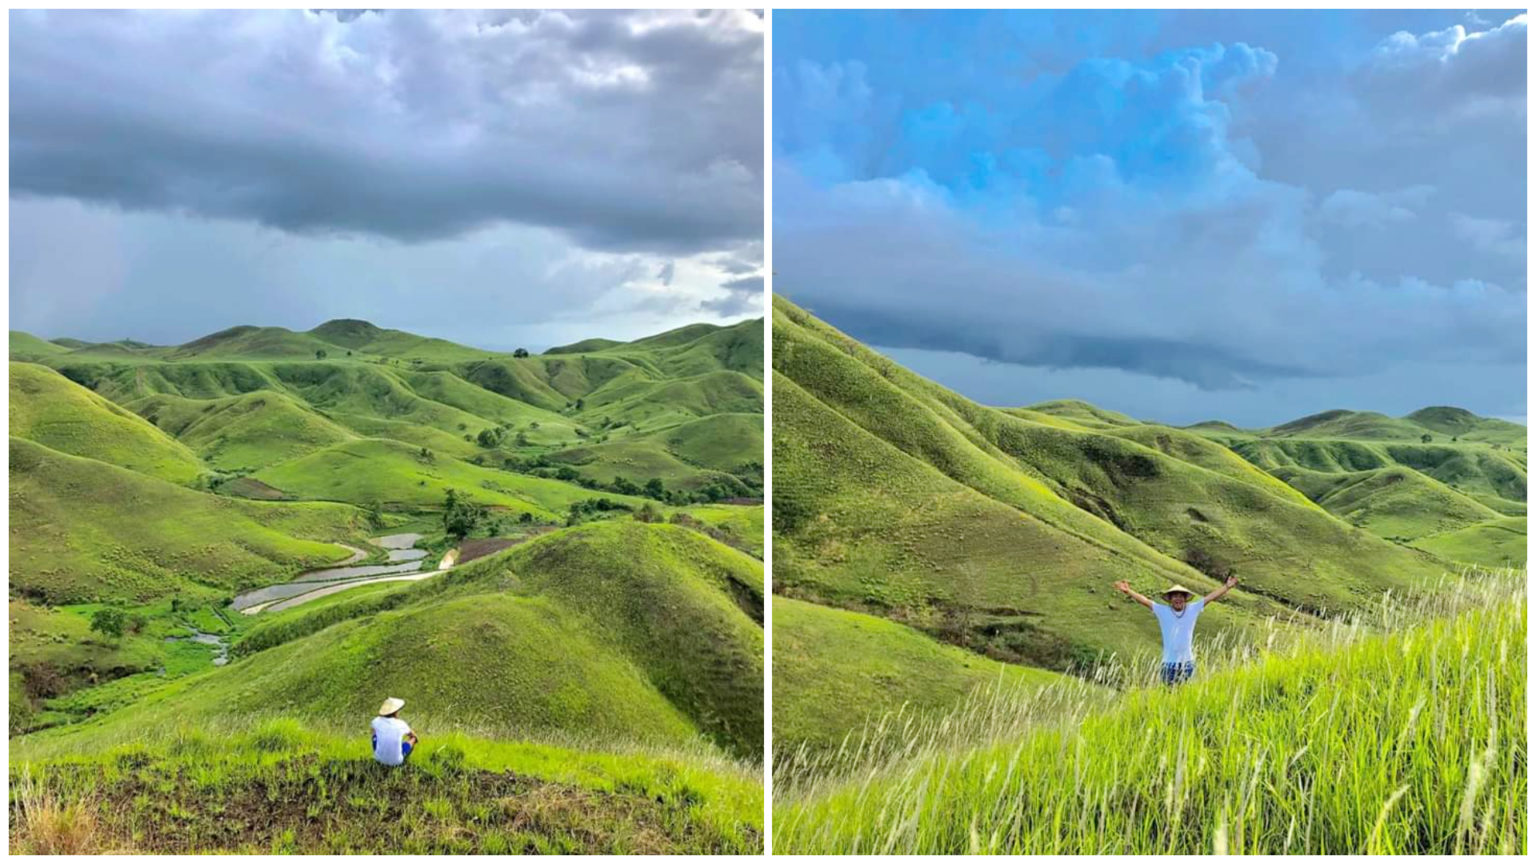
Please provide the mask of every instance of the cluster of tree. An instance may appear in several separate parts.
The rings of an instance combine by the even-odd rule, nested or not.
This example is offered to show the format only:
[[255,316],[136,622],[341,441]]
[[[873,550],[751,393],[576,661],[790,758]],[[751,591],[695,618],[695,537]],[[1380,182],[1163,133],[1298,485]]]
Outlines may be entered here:
[[597,518],[601,518],[619,512],[629,512],[632,508],[622,503],[613,501],[607,498],[595,498],[572,503],[566,522],[567,527]]
[[476,531],[488,519],[488,510],[485,506],[470,501],[458,494],[456,490],[450,489],[446,492],[442,519],[445,532],[448,536],[462,540]]
[[147,619],[142,615],[136,613],[131,615],[118,607],[106,606],[93,613],[90,625],[90,630],[118,640],[126,633],[136,634],[141,632],[147,623]]
[[530,356],[529,352],[523,348],[518,348],[514,350],[513,355],[516,358],[525,358]]

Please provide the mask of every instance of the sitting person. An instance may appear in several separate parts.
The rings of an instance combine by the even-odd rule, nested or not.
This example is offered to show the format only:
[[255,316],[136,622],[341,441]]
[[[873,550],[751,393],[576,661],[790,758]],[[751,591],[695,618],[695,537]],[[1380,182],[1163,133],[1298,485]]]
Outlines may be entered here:
[[389,766],[400,766],[419,741],[409,725],[398,716],[405,703],[402,699],[391,697],[386,699],[371,723],[373,754],[376,761]]

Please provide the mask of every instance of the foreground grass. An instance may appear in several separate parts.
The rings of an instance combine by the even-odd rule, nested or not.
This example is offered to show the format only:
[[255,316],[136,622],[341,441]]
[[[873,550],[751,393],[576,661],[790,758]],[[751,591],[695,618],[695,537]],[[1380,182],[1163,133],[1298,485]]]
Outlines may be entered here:
[[942,723],[924,729],[930,739],[903,748],[915,758],[887,762],[830,783],[780,791],[775,818],[775,851],[793,853],[1399,853],[1512,853],[1525,851],[1526,773],[1525,599],[1522,578],[1461,587],[1435,618],[1422,609],[1383,612],[1373,624],[1337,625],[1328,631],[1174,691],[1133,691],[1114,709],[978,747],[959,746]]
[[12,742],[9,848],[16,853],[161,852],[439,853],[527,853],[531,852],[749,854],[761,851],[762,792],[756,769],[709,753],[653,750],[606,753],[539,743],[492,741],[457,733],[427,739],[405,767],[389,770],[371,761],[363,734],[349,736],[304,727],[290,719],[173,728],[127,740],[87,757],[62,753],[55,742]]

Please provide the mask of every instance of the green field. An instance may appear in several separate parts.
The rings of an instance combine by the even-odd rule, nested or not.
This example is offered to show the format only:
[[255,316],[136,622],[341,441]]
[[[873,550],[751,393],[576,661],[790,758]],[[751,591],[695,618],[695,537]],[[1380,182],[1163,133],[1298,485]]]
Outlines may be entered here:
[[[761,322],[694,326],[629,343],[602,341],[539,355],[492,352],[341,319],[305,332],[241,325],[175,347],[11,336],[11,661],[12,847],[35,851],[740,852],[760,851],[763,645]],[[382,771],[368,757],[365,725],[385,695],[400,695],[425,746],[406,770]],[[407,581],[337,583],[317,568],[393,564],[380,536],[412,532],[423,568]],[[313,592],[270,612],[235,596],[304,576],[284,591]],[[437,561],[462,549],[476,561],[436,574]],[[147,785],[167,790],[146,802]]]
[[[1346,744],[1402,719],[1419,694],[1445,688],[1464,700],[1488,693],[1474,677],[1412,680],[1374,704],[1370,697],[1415,674],[1423,658],[1465,651],[1465,636],[1496,620],[1498,635],[1476,647],[1485,659],[1513,649],[1514,602],[1503,596],[1378,627],[1362,624],[1336,640],[1341,621],[1368,621],[1388,599],[1429,610],[1449,572],[1525,566],[1525,428],[1443,407],[1399,417],[1336,410],[1268,429],[1243,429],[1217,420],[1177,429],[1068,399],[1011,409],[982,406],[912,373],[777,297],[773,321],[775,722],[776,851],[838,853],[1304,851],[1451,851],[1438,802],[1393,813],[1369,836],[1384,801],[1405,783],[1404,796],[1456,798],[1478,756],[1472,733],[1443,741],[1455,780],[1421,757],[1392,786],[1390,773],[1359,781],[1354,803],[1281,786],[1274,759],[1332,778],[1330,758],[1387,772],[1393,765]],[[1230,575],[1239,587],[1203,615],[1196,640],[1201,679],[1175,695],[1144,688],[1160,640],[1155,618],[1112,588],[1120,578],[1149,595],[1176,581],[1206,593]],[[1523,804],[1508,786],[1487,799],[1494,812],[1462,840],[1482,851],[1523,847]],[[1319,691],[1350,697],[1349,735],[1297,756],[1328,705]],[[1204,754],[1175,772],[1170,743],[1214,742],[1266,760],[1258,773]],[[1523,671],[1518,717],[1505,701],[1486,712],[1523,728]],[[1385,639],[1409,624],[1419,630],[1388,647],[1353,636],[1369,631]],[[1331,675],[1336,667],[1356,670],[1366,681],[1346,689]],[[1210,674],[1212,656],[1232,656],[1231,671]],[[1284,821],[1313,812],[1314,825]]]

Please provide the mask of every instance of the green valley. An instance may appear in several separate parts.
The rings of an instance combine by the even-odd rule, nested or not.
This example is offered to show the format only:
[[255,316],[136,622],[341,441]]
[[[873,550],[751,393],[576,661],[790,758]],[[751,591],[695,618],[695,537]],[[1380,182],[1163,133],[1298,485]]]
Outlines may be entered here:
[[[175,346],[10,336],[10,720],[12,848],[34,851],[253,852],[752,852],[761,850],[763,727],[763,322],[691,326],[631,342],[597,339],[540,353],[488,351],[344,318],[304,331],[240,325]],[[366,726],[385,696],[399,696],[422,743],[405,769],[390,771],[372,762]],[[146,800],[146,787],[177,790]]]
[[[1214,420],[1183,428],[1144,420],[1071,399],[1007,408],[986,407],[906,369],[778,296],[772,318],[775,851],[830,853],[1335,852],[1523,849],[1524,764],[1506,724],[1523,725],[1524,675],[1497,659],[1524,655],[1525,427],[1454,408],[1432,407],[1401,417],[1335,410],[1258,430]],[[1194,640],[1203,665],[1194,685],[1155,693],[1159,622],[1113,586],[1120,579],[1149,596],[1177,583],[1205,595],[1233,576],[1238,586],[1202,615]],[[1412,727],[1429,692],[1435,717],[1446,717],[1451,702],[1484,699],[1468,737],[1431,743]],[[1369,762],[1347,737],[1406,725],[1400,757]],[[1318,728],[1317,713],[1342,697],[1351,703],[1338,728],[1311,746],[1285,729]],[[1173,776],[1167,762],[1188,741],[1219,741],[1237,754],[1202,756]],[[1440,783],[1480,783],[1471,821],[1440,800]],[[1336,771],[1349,771],[1364,804],[1309,791]],[[1458,652],[1474,666],[1415,678],[1430,656]],[[1398,688],[1389,702],[1372,703],[1373,683]],[[1309,814],[1306,832],[1286,814]]]

